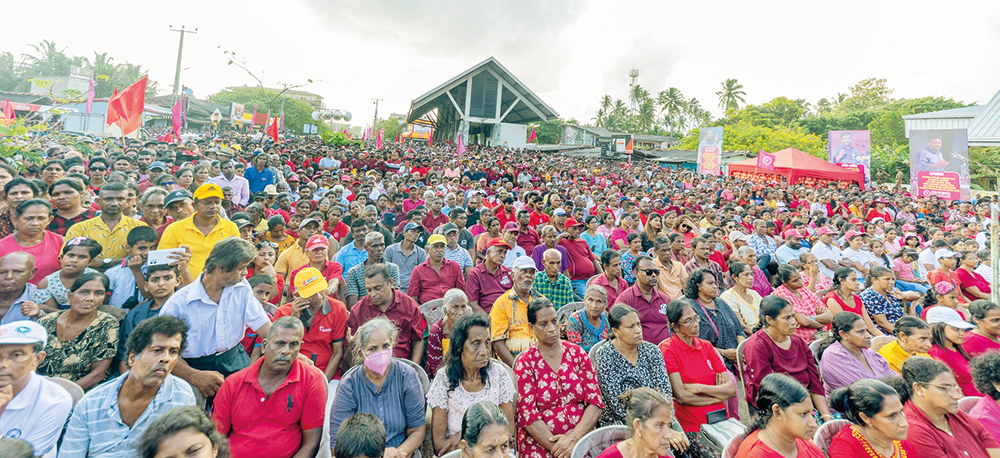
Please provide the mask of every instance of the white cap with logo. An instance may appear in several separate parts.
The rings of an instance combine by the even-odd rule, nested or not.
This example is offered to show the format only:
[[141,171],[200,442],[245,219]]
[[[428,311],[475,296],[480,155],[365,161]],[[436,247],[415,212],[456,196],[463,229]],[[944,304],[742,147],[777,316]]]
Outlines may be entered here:
[[0,325],[0,345],[17,344],[21,345],[39,343],[46,346],[48,336],[47,331],[38,323],[32,321],[22,320]]

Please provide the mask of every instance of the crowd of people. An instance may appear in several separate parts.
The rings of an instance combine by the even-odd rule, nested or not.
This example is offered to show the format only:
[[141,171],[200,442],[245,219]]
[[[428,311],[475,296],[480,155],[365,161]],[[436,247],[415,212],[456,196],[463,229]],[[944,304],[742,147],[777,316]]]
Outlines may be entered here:
[[[460,155],[452,143],[324,146],[314,136],[259,143],[238,133],[182,143],[54,140],[40,152],[41,164],[15,157],[0,165],[0,455],[59,457],[466,457],[507,456],[569,458],[584,436],[599,427],[624,425],[628,436],[591,456],[717,458],[705,426],[736,419],[748,427],[732,444],[738,457],[1000,457],[1000,306],[988,300],[993,286],[987,235],[996,198],[952,203],[883,184],[866,190],[836,183],[758,184],[752,176],[706,177],[657,165],[477,146]],[[812,441],[821,423],[848,420],[821,441]]]

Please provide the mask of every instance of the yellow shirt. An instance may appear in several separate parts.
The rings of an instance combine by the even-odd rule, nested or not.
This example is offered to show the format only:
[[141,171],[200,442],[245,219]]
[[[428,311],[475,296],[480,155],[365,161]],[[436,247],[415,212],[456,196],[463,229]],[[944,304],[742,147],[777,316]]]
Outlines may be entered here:
[[146,226],[146,224],[127,216],[122,216],[114,229],[110,229],[100,216],[92,218],[75,224],[68,229],[64,238],[64,243],[78,237],[86,237],[96,240],[104,248],[98,257],[103,258],[124,258],[128,256],[127,243],[127,236],[129,231],[136,227]]
[[665,294],[672,300],[677,300],[683,297],[683,292],[689,275],[684,267],[680,262],[671,260],[671,265],[669,269],[660,262],[659,257],[654,260],[654,265],[659,269],[660,273],[657,278],[657,283],[656,288]]
[[516,292],[512,289],[501,295],[494,303],[490,312],[491,330],[491,341],[505,341],[506,346],[514,357],[530,348],[535,340],[527,318],[527,304],[532,299],[531,294],[524,302],[517,297]]
[[279,256],[285,250],[296,244],[297,239],[290,236],[286,234],[281,234],[284,235],[284,239],[280,240],[274,240],[271,236],[271,232],[269,231],[264,233],[264,239],[267,241],[272,242],[277,244],[276,254]]
[[207,235],[197,228],[193,220],[197,212],[189,217],[179,221],[175,221],[167,227],[162,236],[157,248],[161,250],[181,247],[186,245],[191,248],[192,256],[188,266],[192,277],[196,277],[201,274],[208,257],[214,246],[224,239],[231,237],[239,237],[239,231],[236,225],[232,221],[219,218],[218,222]]
[[295,243],[278,256],[275,266],[276,273],[288,278],[289,274],[299,268],[309,263],[309,259],[304,249],[297,243]]
[[907,359],[911,356],[920,356],[930,358],[929,354],[919,353],[915,355],[911,355],[899,346],[898,340],[895,340],[881,347],[878,352],[886,359],[889,364],[890,368],[896,372],[901,374],[901,367],[905,361]]

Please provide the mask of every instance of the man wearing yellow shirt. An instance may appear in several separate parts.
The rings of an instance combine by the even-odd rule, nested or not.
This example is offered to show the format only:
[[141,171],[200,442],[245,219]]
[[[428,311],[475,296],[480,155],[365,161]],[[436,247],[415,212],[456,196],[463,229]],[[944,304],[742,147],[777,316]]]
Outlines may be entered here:
[[306,217],[299,225],[297,242],[283,251],[278,257],[274,267],[277,274],[289,278],[290,274],[299,268],[309,263],[309,258],[307,254],[306,248],[309,238],[316,234],[323,235],[320,220]]
[[189,217],[170,224],[163,233],[158,246],[159,250],[176,248],[187,245],[191,250],[191,258],[189,262],[189,269],[192,277],[197,277],[202,271],[209,254],[214,246],[221,241],[229,237],[239,237],[239,231],[234,222],[220,218],[221,204],[223,196],[221,188],[217,184],[205,183],[195,191],[193,206],[195,212]]
[[128,190],[125,184],[121,182],[110,182],[103,185],[99,193],[98,204],[101,210],[101,214],[97,216],[73,225],[67,230],[64,240],[67,242],[78,237],[89,237],[99,242],[103,249],[99,257],[92,260],[90,267],[106,269],[114,265],[120,264],[129,253],[126,247],[128,232],[133,228],[146,225],[145,224],[122,213],[128,196]]
[[490,311],[491,331],[491,338],[494,351],[498,358],[509,366],[513,368],[515,357],[530,347],[535,340],[527,319],[527,305],[532,299],[544,297],[533,290],[533,285],[536,268],[534,262],[530,256],[521,256],[514,261],[512,269],[513,288],[500,296],[494,303]]

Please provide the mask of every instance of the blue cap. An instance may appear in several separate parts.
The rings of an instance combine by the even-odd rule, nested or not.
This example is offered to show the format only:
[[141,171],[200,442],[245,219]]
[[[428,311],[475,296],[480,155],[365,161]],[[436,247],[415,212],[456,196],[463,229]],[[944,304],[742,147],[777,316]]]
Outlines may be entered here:
[[147,168],[147,170],[151,170],[155,168],[159,168],[161,171],[165,171],[166,169],[165,163],[161,161],[153,161]]
[[410,222],[405,225],[403,230],[404,232],[415,229],[419,229],[421,227],[418,223]]

